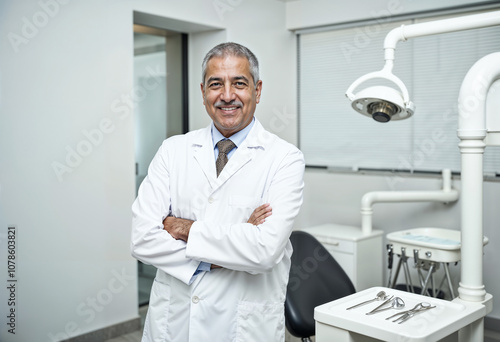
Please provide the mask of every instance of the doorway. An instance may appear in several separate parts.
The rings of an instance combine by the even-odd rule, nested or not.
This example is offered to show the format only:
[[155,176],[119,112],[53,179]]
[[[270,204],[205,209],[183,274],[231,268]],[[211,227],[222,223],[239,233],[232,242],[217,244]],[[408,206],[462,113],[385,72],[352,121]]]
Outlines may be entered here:
[[[174,135],[186,133],[188,129],[187,66],[187,34],[142,25],[134,24],[134,109],[136,184],[136,195],[139,187],[146,176],[149,165],[161,144],[167,138]],[[156,273],[156,268],[138,261],[138,286],[139,306],[148,304],[151,287]]]

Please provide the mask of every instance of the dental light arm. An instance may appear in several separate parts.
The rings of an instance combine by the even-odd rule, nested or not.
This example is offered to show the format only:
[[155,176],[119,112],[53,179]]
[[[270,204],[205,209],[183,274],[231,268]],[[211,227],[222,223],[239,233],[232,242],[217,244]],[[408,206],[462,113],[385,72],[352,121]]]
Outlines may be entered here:
[[394,60],[394,54],[396,46],[399,41],[405,41],[411,38],[453,32],[499,25],[500,23],[500,11],[494,11],[486,13],[478,14],[427,22],[409,25],[403,25],[390,31],[385,38],[384,45],[386,65],[387,68],[392,71],[392,64]]
[[[379,122],[387,122],[393,120],[399,120],[406,119],[412,116],[416,106],[410,101],[408,91],[402,81],[392,73],[396,46],[399,41],[405,41],[410,38],[452,32],[498,25],[500,25],[500,10],[487,13],[473,15],[409,25],[403,25],[390,31],[385,38],[384,45],[385,64],[383,69],[377,72],[370,73],[359,78],[347,89],[346,94],[347,98],[352,102],[352,106],[354,110],[362,114],[370,117]],[[361,83],[374,78],[380,78],[388,80],[397,85],[399,91],[389,87],[383,86],[376,86],[367,88],[354,95],[354,91]]]

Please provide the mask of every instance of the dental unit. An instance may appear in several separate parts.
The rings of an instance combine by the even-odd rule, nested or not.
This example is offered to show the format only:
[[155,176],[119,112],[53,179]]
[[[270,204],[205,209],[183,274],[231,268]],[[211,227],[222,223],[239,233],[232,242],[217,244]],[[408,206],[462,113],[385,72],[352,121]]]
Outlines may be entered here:
[[[459,116],[457,133],[460,140],[459,146],[461,158],[461,278],[458,291],[460,296],[455,300],[467,305],[467,302],[482,303],[486,306],[485,315],[491,311],[492,296],[486,292],[483,282],[483,154],[486,146],[500,146],[500,127],[491,127],[491,122],[496,122],[489,117],[500,114],[497,107],[495,113],[487,112],[486,103],[488,92],[494,82],[500,79],[500,51],[480,58],[469,70],[462,83],[458,101]],[[346,95],[351,102],[354,110],[379,122],[385,122],[410,118],[415,113],[415,106],[410,100],[408,91],[402,81],[392,73],[397,42],[418,37],[492,26],[500,25],[500,10],[486,13],[397,27],[387,34],[384,44],[385,54],[385,64],[382,70],[365,75],[357,79],[346,91]],[[376,202],[433,200],[446,202],[458,200],[458,193],[449,186],[449,175],[447,171],[443,175],[444,183],[442,192],[431,193],[396,193],[383,192],[366,194],[362,202],[363,232],[371,232],[371,205]],[[484,315],[459,331],[459,341],[483,341],[484,329]],[[354,90],[362,83],[374,78],[385,79],[396,85],[400,90],[385,86],[371,86],[354,94]]]

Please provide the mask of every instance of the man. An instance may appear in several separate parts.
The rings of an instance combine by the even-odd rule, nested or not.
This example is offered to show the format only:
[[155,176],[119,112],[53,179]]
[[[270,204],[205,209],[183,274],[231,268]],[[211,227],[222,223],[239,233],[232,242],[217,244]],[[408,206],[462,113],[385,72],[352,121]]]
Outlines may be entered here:
[[[153,160],[133,206],[132,255],[146,264],[151,264],[159,268],[152,289],[142,342],[157,341],[201,342],[206,341],[284,341],[284,303],[292,250],[289,240],[294,221],[302,202],[304,162],[303,155],[297,148],[265,130],[253,114],[260,99],[263,82],[259,78],[257,59],[250,50],[236,43],[224,43],[213,48],[204,59],[201,89],[206,110],[213,122],[209,127],[165,140]],[[229,139],[235,144],[219,157],[219,150],[226,150],[218,141]]]

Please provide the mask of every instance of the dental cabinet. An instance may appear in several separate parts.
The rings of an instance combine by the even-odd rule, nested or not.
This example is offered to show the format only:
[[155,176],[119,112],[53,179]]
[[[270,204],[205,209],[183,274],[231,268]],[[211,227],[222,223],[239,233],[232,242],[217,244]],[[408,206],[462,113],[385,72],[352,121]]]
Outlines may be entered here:
[[383,265],[383,232],[380,230],[373,230],[366,234],[358,227],[334,224],[324,224],[320,225],[301,229],[301,230],[309,233],[322,243],[344,270],[352,281],[357,292],[371,287],[382,285]]

